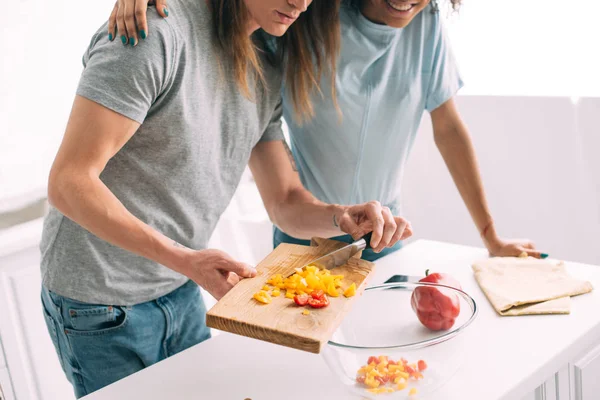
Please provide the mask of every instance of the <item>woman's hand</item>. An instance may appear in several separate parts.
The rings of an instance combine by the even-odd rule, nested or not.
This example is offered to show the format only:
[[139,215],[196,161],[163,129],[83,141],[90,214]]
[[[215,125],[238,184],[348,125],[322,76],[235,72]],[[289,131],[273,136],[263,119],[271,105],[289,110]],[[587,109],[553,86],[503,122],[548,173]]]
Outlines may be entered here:
[[497,233],[493,221],[488,223],[481,234],[481,236],[491,256],[504,257],[517,257],[525,253],[529,256],[543,259],[548,257],[549,255],[536,250],[534,243],[527,239],[520,239],[508,240],[500,238]]
[[386,247],[391,247],[401,240],[408,238],[413,234],[411,224],[403,218],[398,216],[394,216],[388,207],[383,206],[377,201],[372,201],[364,204],[346,207],[340,215],[336,215],[336,220],[339,226],[342,231],[351,235],[354,239],[358,239],[370,232],[373,232],[370,245],[376,253],[380,252]]
[[155,5],[158,12],[163,18],[168,17],[167,0],[118,0],[115,5],[109,19],[108,26],[108,34],[111,41],[118,37],[124,45],[128,45],[136,46],[140,38],[144,39],[149,35],[149,31],[146,17],[148,5]]
[[535,249],[535,245],[529,239],[521,239],[507,240],[499,238],[496,238],[490,241],[485,241],[487,247],[489,251],[490,255],[500,257],[517,257],[524,253],[525,253],[529,256],[543,259],[548,257],[548,254],[543,253]]

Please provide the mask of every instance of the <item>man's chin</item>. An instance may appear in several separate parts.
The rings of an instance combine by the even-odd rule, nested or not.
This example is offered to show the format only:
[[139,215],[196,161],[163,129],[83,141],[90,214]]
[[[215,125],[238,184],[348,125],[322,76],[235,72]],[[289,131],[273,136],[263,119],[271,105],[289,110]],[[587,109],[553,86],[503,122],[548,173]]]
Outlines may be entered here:
[[273,23],[263,27],[262,29],[269,34],[273,36],[280,37],[284,35],[286,33],[289,28],[289,26],[284,24],[278,23]]

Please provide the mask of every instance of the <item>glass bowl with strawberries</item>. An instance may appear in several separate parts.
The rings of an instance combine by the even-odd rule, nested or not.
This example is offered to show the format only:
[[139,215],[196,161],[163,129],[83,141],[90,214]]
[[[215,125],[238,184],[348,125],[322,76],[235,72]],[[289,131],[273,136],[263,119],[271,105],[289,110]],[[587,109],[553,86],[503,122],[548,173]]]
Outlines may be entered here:
[[453,281],[431,276],[420,282],[392,283],[367,288],[321,352],[331,371],[359,398],[378,399],[410,399],[417,394],[426,396],[434,392],[451,378],[463,362],[466,343],[464,332],[477,316],[477,306],[473,298],[460,289],[460,285]]

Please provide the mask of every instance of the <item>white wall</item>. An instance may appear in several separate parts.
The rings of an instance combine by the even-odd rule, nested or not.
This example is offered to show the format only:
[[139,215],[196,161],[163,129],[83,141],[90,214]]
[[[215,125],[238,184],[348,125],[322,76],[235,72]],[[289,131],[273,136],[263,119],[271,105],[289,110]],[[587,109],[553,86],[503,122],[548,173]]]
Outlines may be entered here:
[[559,96],[585,96],[600,97],[600,52],[597,41],[599,36],[598,19],[600,15],[600,2],[593,0],[566,1],[560,0],[523,0],[510,3],[494,0],[464,0],[459,14],[454,14],[447,19],[450,37],[467,84],[462,94],[490,95]]
[[0,48],[0,201],[45,188],[48,171],[64,132],[82,67],[81,58],[93,34],[108,17],[114,3],[110,0],[91,1],[85,0],[63,0],[55,2],[36,0],[19,0],[15,2],[1,2],[6,12],[1,23]]
[[[553,257],[600,264],[600,252],[597,247],[600,240],[600,164],[595,153],[600,146],[600,98],[581,99],[577,105],[568,98],[459,96],[458,103],[464,119],[471,130],[492,212],[501,235],[515,238],[528,237]],[[478,234],[434,144],[429,117],[425,116],[407,167],[404,183],[404,211],[415,227],[415,237],[435,239],[464,244],[481,245]]]

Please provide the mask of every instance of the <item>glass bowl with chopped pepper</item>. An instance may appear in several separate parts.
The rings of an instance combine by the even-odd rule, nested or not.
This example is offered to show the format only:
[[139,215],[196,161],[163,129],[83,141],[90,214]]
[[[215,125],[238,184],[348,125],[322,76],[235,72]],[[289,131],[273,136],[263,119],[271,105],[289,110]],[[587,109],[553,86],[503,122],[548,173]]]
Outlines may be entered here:
[[458,283],[440,276],[432,276],[424,281],[386,284],[367,288],[322,351],[325,361],[336,376],[359,398],[379,399],[410,399],[418,395],[428,395],[434,392],[452,377],[464,360],[464,351],[468,338],[464,333],[477,316],[477,306],[473,298],[459,288]]

